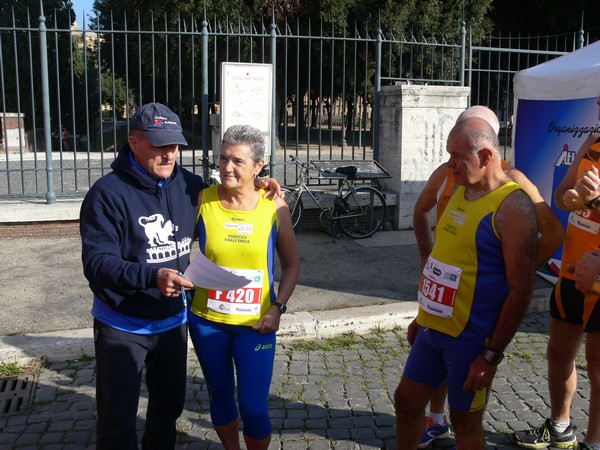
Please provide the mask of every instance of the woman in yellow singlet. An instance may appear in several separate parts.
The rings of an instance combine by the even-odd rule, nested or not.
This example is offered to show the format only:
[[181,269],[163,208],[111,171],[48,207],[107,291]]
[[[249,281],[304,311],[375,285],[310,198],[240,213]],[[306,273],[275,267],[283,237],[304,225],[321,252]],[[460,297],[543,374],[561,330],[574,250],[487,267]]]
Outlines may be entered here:
[[[264,138],[261,131],[249,126],[237,125],[229,128],[224,134],[219,159],[221,183],[203,190],[200,195],[197,227],[200,249],[204,255],[221,267],[252,280],[246,287],[232,291],[219,291],[200,288],[196,290],[191,308],[189,321],[190,333],[209,390],[211,419],[218,435],[226,450],[240,450],[239,433],[239,421],[243,422],[244,441],[249,450],[267,450],[271,439],[271,426],[267,404],[275,354],[276,336],[282,314],[297,282],[299,266],[295,237],[288,208],[284,200],[278,197],[271,199],[264,198],[265,191],[255,189],[254,181],[264,164]],[[274,289],[274,267],[275,253],[280,258],[281,274],[278,288]],[[237,380],[238,402],[234,399]]]

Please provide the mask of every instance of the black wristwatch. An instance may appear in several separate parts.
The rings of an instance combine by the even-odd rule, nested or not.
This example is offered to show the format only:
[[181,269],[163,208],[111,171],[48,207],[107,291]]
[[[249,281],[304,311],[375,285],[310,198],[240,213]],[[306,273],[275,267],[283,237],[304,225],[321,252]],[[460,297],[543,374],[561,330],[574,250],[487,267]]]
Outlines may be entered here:
[[489,348],[485,348],[483,352],[483,357],[485,361],[492,365],[496,366],[500,364],[504,357],[504,353]]
[[600,209],[600,196],[590,202],[585,205],[587,209]]
[[273,302],[272,305],[277,307],[280,311],[281,314],[283,314],[287,311],[287,307],[286,304],[281,303],[277,302]]

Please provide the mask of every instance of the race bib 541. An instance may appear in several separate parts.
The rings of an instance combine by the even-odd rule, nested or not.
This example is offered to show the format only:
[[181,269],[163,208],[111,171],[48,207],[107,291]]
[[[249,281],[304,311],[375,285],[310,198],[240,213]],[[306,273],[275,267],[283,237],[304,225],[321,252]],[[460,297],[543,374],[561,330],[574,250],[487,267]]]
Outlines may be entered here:
[[461,272],[460,268],[443,263],[430,256],[423,270],[419,285],[418,297],[419,305],[427,312],[434,315],[446,318],[452,317],[454,307],[454,303],[460,280]]

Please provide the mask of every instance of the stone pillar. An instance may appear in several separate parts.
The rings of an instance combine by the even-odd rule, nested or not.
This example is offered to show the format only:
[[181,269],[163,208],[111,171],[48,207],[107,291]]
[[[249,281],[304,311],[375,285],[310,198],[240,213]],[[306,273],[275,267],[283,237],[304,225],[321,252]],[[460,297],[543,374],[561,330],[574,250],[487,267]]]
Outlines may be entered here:
[[4,113],[0,112],[0,130],[2,131],[0,135],[0,140],[2,151],[6,148],[8,149],[8,153],[19,153],[22,149],[24,153],[28,151],[25,140],[24,123],[24,113]]
[[381,88],[380,139],[379,163],[393,176],[389,179],[383,179],[381,184],[384,190],[398,193],[398,200],[393,219],[394,229],[412,229],[412,216],[415,202],[431,173],[443,162],[447,161],[446,144],[447,137],[459,114],[466,108],[470,91],[469,87],[397,85]]

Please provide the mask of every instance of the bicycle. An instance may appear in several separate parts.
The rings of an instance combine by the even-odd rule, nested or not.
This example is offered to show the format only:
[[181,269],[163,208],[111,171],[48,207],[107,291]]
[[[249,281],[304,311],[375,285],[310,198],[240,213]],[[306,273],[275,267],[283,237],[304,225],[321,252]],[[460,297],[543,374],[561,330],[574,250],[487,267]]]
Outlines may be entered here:
[[[306,192],[321,210],[320,219],[321,224],[330,229],[334,240],[336,239],[337,224],[345,235],[353,239],[361,239],[371,236],[382,226],[386,213],[386,203],[384,195],[373,186],[356,186],[352,180],[354,176],[342,173],[351,166],[339,168],[335,171],[321,170],[312,160],[310,164],[301,161],[293,155],[289,155],[292,162],[298,166],[298,180],[295,186],[282,187],[291,214],[293,227],[298,226],[304,210],[301,193]],[[333,207],[325,206],[319,201],[320,195],[315,194],[305,182],[309,179],[321,179],[334,180],[338,181],[337,195],[333,198]],[[318,177],[309,177],[308,173],[311,166],[320,172]]]
[[203,155],[200,164],[203,168],[207,168],[209,175],[206,181],[208,185],[220,184],[220,174],[218,165],[210,161],[210,160],[207,156]]

